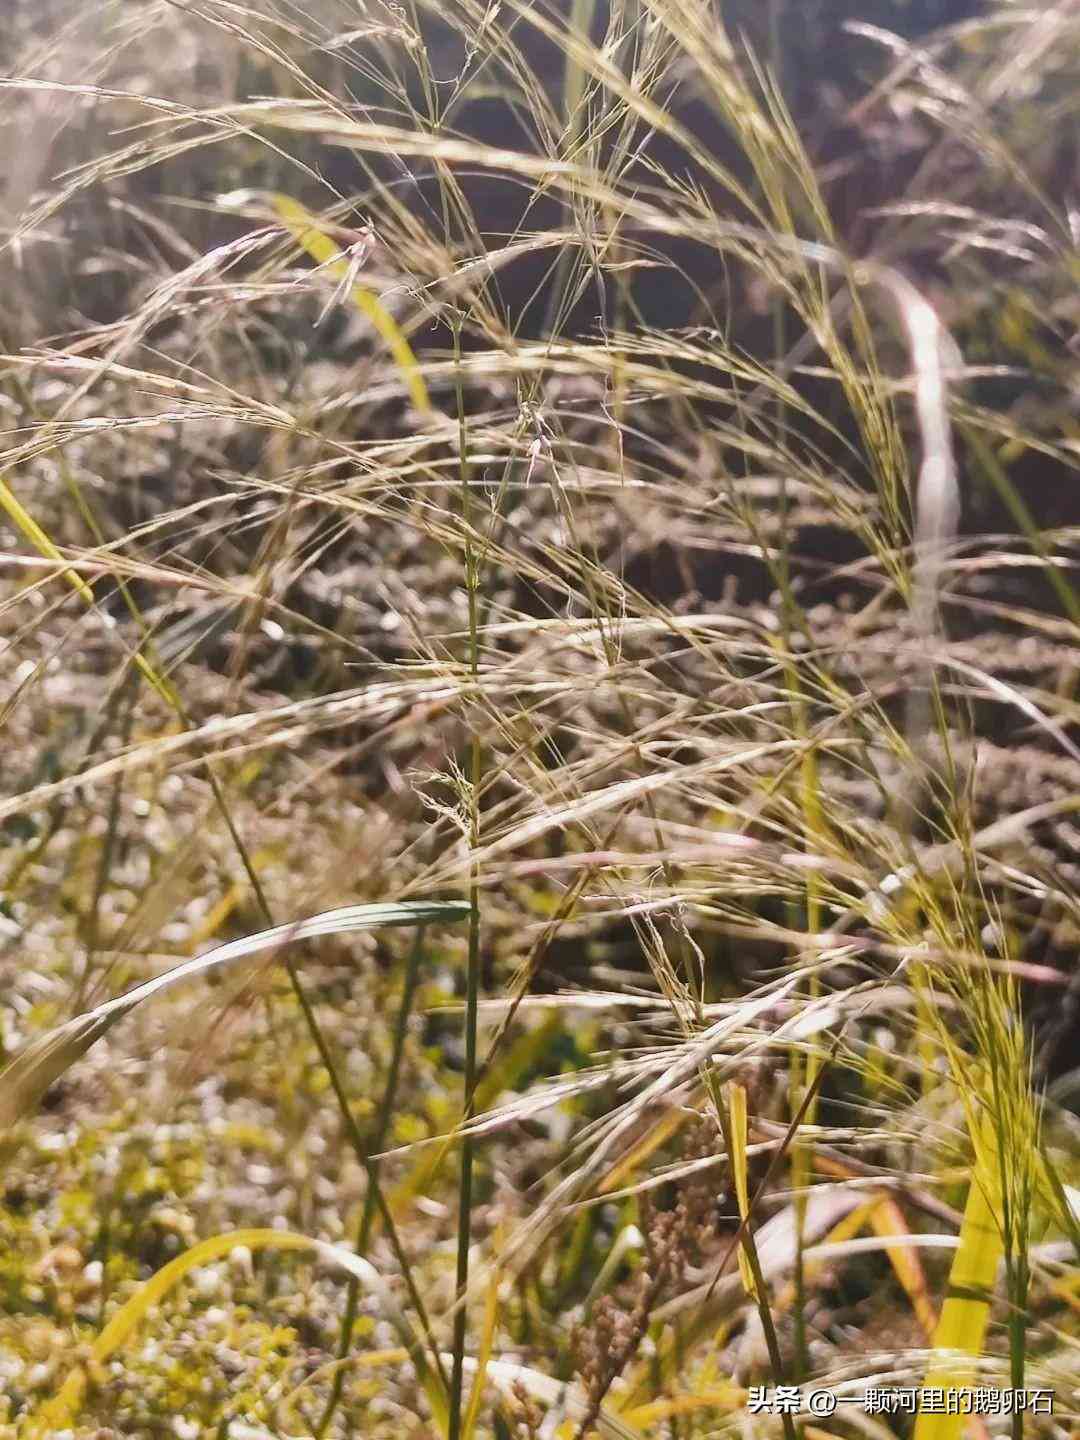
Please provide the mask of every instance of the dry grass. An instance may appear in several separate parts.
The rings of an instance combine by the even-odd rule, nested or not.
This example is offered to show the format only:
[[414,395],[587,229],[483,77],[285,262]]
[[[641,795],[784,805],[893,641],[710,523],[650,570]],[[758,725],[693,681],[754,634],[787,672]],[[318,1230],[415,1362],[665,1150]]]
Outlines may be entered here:
[[[1022,1422],[1057,1438],[1076,1423],[1076,1197],[1077,695],[1077,202],[1068,187],[1080,31],[1074,4],[1003,4],[906,41],[886,0],[847,27],[784,2],[716,8],[703,0],[293,7],[271,0],[130,0],[95,17],[12,4],[0,115],[10,140],[3,263],[21,294],[2,333],[1,712],[10,780],[0,801],[3,1179],[0,1435],[445,1436],[792,1434],[803,1420],[747,1414],[745,1385],[975,1383],[1056,1388],[1056,1415]],[[842,1407],[829,1433],[906,1434],[903,1423]],[[369,905],[427,928],[368,936]],[[223,971],[278,927],[274,963]],[[944,1440],[961,1426],[922,1415],[917,1440]]]

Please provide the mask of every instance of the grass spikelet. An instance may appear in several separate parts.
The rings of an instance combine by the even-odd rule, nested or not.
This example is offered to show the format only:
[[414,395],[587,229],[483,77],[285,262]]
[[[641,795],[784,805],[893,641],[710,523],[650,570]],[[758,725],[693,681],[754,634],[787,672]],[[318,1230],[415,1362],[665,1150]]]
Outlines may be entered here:
[[268,194],[270,205],[305,253],[342,285],[351,302],[370,322],[387,345],[407,387],[412,403],[421,414],[431,413],[431,403],[418,361],[402,329],[371,289],[359,281],[352,257],[342,250],[299,202],[279,191]]

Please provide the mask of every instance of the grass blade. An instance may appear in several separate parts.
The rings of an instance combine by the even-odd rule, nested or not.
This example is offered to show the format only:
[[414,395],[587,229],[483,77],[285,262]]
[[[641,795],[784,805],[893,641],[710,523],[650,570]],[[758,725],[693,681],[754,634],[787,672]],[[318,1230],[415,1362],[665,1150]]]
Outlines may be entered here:
[[[960,1243],[951,1268],[947,1297],[934,1334],[934,1349],[942,1356],[930,1365],[923,1386],[953,1391],[970,1384],[984,1342],[993,1292],[1003,1252],[1002,1235],[986,1165],[977,1164],[968,1195],[959,1238]],[[957,1440],[965,1423],[965,1416],[920,1412],[916,1423],[913,1440]]]
[[[729,1094],[731,1137],[732,1146],[731,1165],[740,1219],[744,1224],[748,1221],[750,1213],[747,1142],[747,1097],[745,1087],[737,1082],[732,1082]],[[757,1291],[749,1260],[744,1249],[740,1247],[738,1254],[739,1270],[747,1297],[757,1299]]]
[[460,901],[374,904],[342,907],[294,923],[281,925],[226,943],[68,1021],[32,1042],[0,1074],[0,1133],[32,1109],[50,1085],[88,1051],[92,1045],[135,1007],[183,981],[298,940],[397,925],[418,925],[430,922],[460,920],[468,917],[470,906]]
[[[331,1244],[295,1232],[266,1229],[242,1229],[212,1236],[188,1249],[161,1268],[130,1297],[112,1317],[91,1346],[90,1365],[101,1365],[128,1341],[144,1319],[190,1272],[226,1256],[240,1245],[251,1251],[266,1249],[315,1252],[318,1257],[346,1271],[353,1282],[378,1295],[388,1317],[406,1339],[406,1344],[415,1361],[422,1355],[405,1318],[394,1303],[380,1275],[366,1259]],[[60,1390],[27,1424],[26,1440],[35,1440],[74,1424],[88,1384],[88,1372],[79,1365],[71,1371]],[[438,1383],[434,1373],[421,1369],[421,1376],[437,1417],[445,1418],[445,1397],[432,1389]]]

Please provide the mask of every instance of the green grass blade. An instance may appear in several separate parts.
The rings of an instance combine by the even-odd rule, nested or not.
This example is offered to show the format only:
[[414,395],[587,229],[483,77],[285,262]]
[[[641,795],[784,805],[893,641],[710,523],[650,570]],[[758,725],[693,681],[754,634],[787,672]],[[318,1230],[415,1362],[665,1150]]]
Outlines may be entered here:
[[[938,1355],[928,1368],[923,1387],[956,1390],[971,1384],[977,1358],[982,1353],[998,1269],[1003,1255],[1003,1240],[993,1184],[989,1180],[986,1165],[977,1164],[967,1199],[957,1250],[950,1272],[948,1292],[934,1336],[933,1346]],[[965,1416],[922,1412],[917,1419],[913,1440],[957,1440],[965,1423]]]
[[[130,1339],[146,1317],[194,1270],[227,1256],[240,1245],[251,1251],[265,1249],[314,1252],[320,1258],[347,1272],[352,1281],[379,1298],[380,1307],[400,1334],[418,1367],[418,1373],[441,1430],[445,1428],[445,1398],[436,1375],[426,1367],[407,1319],[394,1302],[380,1275],[366,1259],[333,1245],[296,1232],[252,1228],[225,1232],[201,1241],[166,1264],[138,1288],[113,1315],[90,1347],[91,1364],[102,1365]],[[27,1440],[48,1436],[72,1425],[79,1412],[88,1382],[87,1370],[78,1365],[70,1371],[59,1392],[30,1419],[24,1432]]]

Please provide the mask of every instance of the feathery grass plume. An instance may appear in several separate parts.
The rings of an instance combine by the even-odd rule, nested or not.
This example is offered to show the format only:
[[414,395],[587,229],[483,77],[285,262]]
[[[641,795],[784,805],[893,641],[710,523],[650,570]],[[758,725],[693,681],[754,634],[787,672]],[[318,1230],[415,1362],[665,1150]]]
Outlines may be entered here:
[[[270,1222],[366,1248],[425,1334],[422,1355],[365,1333],[385,1317],[363,1284],[303,1296],[304,1366],[264,1372],[231,1345],[257,1309],[250,1295],[207,1307],[176,1292],[153,1337],[193,1385],[178,1401],[134,1345],[112,1355],[124,1401],[86,1389],[81,1418],[140,1434],[187,1408],[207,1434],[242,1423],[325,1436],[453,1425],[458,1435],[579,1429],[591,1416],[605,1435],[739,1429],[747,1385],[781,1377],[842,1392],[1007,1367],[1012,1387],[1068,1372],[1076,1291],[1074,1125],[1068,964],[1080,921],[1072,839],[1080,789],[1076,688],[1076,206],[1069,190],[1080,15],[1070,0],[1025,7],[1000,0],[929,32],[903,4],[808,6],[708,0],[420,0],[406,7],[130,0],[87,18],[13,3],[0,101],[10,213],[0,244],[39,321],[0,341],[4,517],[23,553],[0,549],[0,638],[15,678],[0,704],[11,783],[0,801],[4,975],[5,1115],[14,1119],[139,991],[35,1040],[91,968],[174,965],[230,926],[280,934],[269,916],[321,909],[319,895],[472,895],[470,931],[427,940],[415,1022],[393,1017],[406,947],[383,942],[362,969],[322,953],[289,998],[268,991],[169,1129],[125,1121],[137,1056],[9,1135],[1,1225],[15,1349],[11,1424],[34,1410],[32,1351],[101,1328],[159,1262],[141,1205],[144,1149],[194,1235]],[[717,1234],[634,1329],[639,1354],[571,1385],[567,1336],[602,1295],[614,1326],[639,1213],[689,1182],[714,1185],[720,1228],[752,1227],[763,1318]],[[688,1155],[685,1137],[732,1081],[748,1088],[747,1134]],[[89,1148],[132,1167],[129,1205],[108,1206]],[[260,1165],[216,1130],[219,1090],[251,1139]],[[99,1290],[55,1241],[60,1220],[104,1273]],[[940,1250],[984,1290],[938,1296]],[[162,976],[165,1027],[186,1009],[181,986]],[[128,687],[136,653],[169,685]],[[447,1365],[441,1410],[417,1375]],[[219,1342],[242,1367],[222,1395]],[[757,1338],[767,1319],[781,1343],[776,1366]]]

